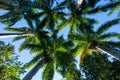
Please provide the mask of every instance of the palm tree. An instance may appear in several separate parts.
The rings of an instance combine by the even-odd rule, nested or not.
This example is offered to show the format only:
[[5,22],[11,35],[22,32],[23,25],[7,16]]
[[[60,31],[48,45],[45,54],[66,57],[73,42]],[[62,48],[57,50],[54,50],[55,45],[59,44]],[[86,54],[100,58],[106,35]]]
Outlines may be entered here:
[[95,51],[98,52],[96,51],[100,51],[102,50],[103,52],[111,55],[118,60],[120,60],[120,56],[119,52],[120,54],[119,50],[120,46],[119,43],[120,45],[120,41],[111,41],[111,39],[119,39],[120,35],[119,33],[113,32],[108,32],[107,34],[107,30],[109,30],[109,28],[116,24],[118,24],[120,20],[118,19],[114,19],[116,20],[109,21],[102,25],[95,31],[94,32],[94,28],[91,26],[90,25],[84,26],[81,27],[81,26],[77,29],[78,31],[73,34],[69,34],[69,39],[70,37],[72,41],[73,40],[77,46],[76,47],[75,55],[79,53],[81,53],[80,60],[82,63],[82,60],[86,55],[91,53]]
[[37,9],[42,10],[40,12],[35,14],[31,15],[31,18],[36,20],[36,18],[38,22],[38,19],[41,19],[40,24],[41,24],[44,26],[42,27],[50,30],[53,30],[59,27],[57,26],[62,22],[66,20],[64,17],[66,14],[64,12],[66,1],[62,0],[64,1],[50,0],[40,0],[40,7]]
[[[6,1],[2,1],[1,5],[8,5],[4,8],[9,7],[7,9],[3,9],[3,10],[7,10],[7,13],[4,14],[0,16],[0,22],[6,25],[11,26],[15,24],[17,22],[23,18],[24,18],[25,15],[30,16],[31,14],[32,16],[35,11],[36,13],[36,6],[32,7],[34,6],[29,6],[28,4],[34,5],[35,3],[36,5],[36,2],[32,2],[27,0],[10,0],[11,2]],[[9,5],[6,4],[7,2],[8,4]]]
[[[76,69],[75,64],[72,63],[73,59],[69,52],[68,47],[68,46],[72,46],[61,37],[57,38],[57,36],[55,39],[55,36],[50,36],[52,37],[48,37],[48,39],[38,44],[28,44],[24,45],[24,48],[26,48],[30,49],[31,52],[37,53],[37,55],[27,64],[25,64],[25,67],[30,67],[32,64],[32,66],[35,65],[31,70],[23,79],[24,80],[30,80],[38,71],[42,66],[45,67],[44,72],[43,70],[42,78],[43,80],[47,80],[51,79],[52,80],[54,75],[54,70],[56,66],[56,71],[62,74],[64,77],[69,78],[70,78],[70,76],[72,77],[71,80],[74,80],[75,77],[73,76],[78,73],[80,74],[78,70]],[[74,73],[72,74],[69,73],[72,71],[74,71]],[[81,75],[76,75],[77,77],[78,78],[80,79],[80,77],[77,76],[80,76]]]
[[[67,0],[67,2],[66,6],[68,10],[66,13],[67,15],[66,14],[67,18],[66,21],[64,21],[61,25],[60,23],[59,28],[60,30],[67,26],[69,26],[70,30],[70,32],[73,32],[74,33],[75,28],[81,24],[86,24],[90,22],[90,23],[94,23],[98,22],[94,19],[88,17],[89,15],[92,16],[91,14],[96,14],[98,13],[107,11],[116,8],[114,7],[118,7],[120,3],[120,1],[112,2],[106,3],[108,4],[98,6],[97,3],[101,2],[99,1],[101,0],[83,0],[81,4],[77,9],[76,6],[76,2],[77,4],[76,0],[71,0]],[[80,0],[77,0],[78,1]]]

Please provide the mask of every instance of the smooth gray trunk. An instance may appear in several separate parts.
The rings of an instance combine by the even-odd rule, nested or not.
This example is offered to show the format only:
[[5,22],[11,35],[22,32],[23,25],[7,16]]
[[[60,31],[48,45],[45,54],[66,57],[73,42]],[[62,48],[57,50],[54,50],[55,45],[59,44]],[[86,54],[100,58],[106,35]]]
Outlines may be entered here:
[[21,80],[31,80],[35,74],[39,71],[40,67],[45,63],[46,63],[46,60],[44,59],[40,61],[27,73],[27,75]]
[[83,1],[84,0],[77,0],[76,8],[79,8]]
[[0,33],[0,38],[5,38],[14,37],[27,36],[34,36],[34,34],[21,33]]
[[99,50],[104,52],[105,53],[106,53],[116,59],[120,61],[120,51],[118,50],[107,48],[103,46],[99,45],[98,45],[95,47]]

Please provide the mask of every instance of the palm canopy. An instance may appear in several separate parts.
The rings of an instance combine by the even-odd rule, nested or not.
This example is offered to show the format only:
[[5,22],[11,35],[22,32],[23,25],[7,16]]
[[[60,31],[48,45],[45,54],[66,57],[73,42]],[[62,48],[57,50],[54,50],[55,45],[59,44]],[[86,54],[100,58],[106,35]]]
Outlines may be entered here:
[[46,29],[52,30],[56,29],[60,23],[66,20],[64,17],[66,14],[63,12],[65,8],[65,4],[67,4],[65,2],[67,1],[62,0],[64,1],[50,0],[40,0],[40,6],[38,8],[40,11],[39,12],[32,15],[31,16],[32,19],[36,19],[36,18],[40,20],[41,25],[43,25],[43,28],[48,28]]
[[59,2],[55,0],[38,0],[40,1],[36,0],[38,1],[34,0],[36,1],[20,0],[16,0],[17,9],[15,10],[13,10],[9,9],[7,13],[1,16],[0,17],[0,21],[4,24],[11,26],[15,24],[17,21],[22,19],[23,18],[27,20],[28,20],[28,18],[36,21],[37,20],[35,19],[40,20],[41,24],[42,25],[44,26],[41,28],[46,27],[50,29],[52,29],[60,23],[60,21],[65,20],[63,16],[65,15],[63,11],[62,11],[65,7],[65,1],[61,1]]
[[76,7],[76,0],[67,0],[67,2],[66,6],[68,11],[66,11],[67,13],[66,12],[67,16],[66,21],[59,25],[59,29],[63,29],[64,27],[69,26],[70,28],[70,32],[74,32],[74,29],[78,26],[82,24],[86,24],[90,22],[94,23],[98,22],[94,19],[90,18],[88,18],[89,14],[91,17],[91,14],[96,14],[102,12],[108,11],[113,8],[116,7],[118,7],[120,3],[119,1],[113,2],[115,3],[111,2],[110,2],[104,5],[100,5],[99,7],[98,2],[99,4],[100,0],[83,0],[82,4],[77,8]]
[[[69,79],[70,78],[72,79],[70,80],[74,80],[75,76],[74,76],[76,73],[76,77],[80,79],[79,70],[76,69],[76,65],[73,62],[73,58],[70,54],[70,49],[67,48],[73,47],[71,46],[73,45],[69,43],[71,42],[66,42],[62,37],[58,37],[58,38],[54,36],[50,36],[52,37],[48,37],[48,39],[47,39],[42,42],[38,44],[26,44],[25,43],[24,48],[31,49],[29,50],[33,53],[37,53],[35,57],[27,64],[25,64],[25,68],[30,68],[28,67],[35,65],[35,63],[37,67],[38,66],[38,70],[35,71],[37,72],[43,65],[44,69],[42,76],[42,79],[45,80],[53,79],[55,69],[57,69],[55,70],[65,77]],[[33,68],[25,77],[24,79],[23,77],[23,80],[27,80],[30,76],[28,74],[32,74],[31,72],[33,71],[34,72],[36,68]],[[36,62],[38,62],[42,61],[45,60],[44,64],[41,65],[37,65]],[[75,72],[72,74],[71,75],[71,70]],[[34,73],[33,76],[35,75]]]
[[107,31],[114,25],[118,24],[120,20],[118,19],[114,19],[114,20],[106,22],[106,23],[102,25],[95,31],[94,32],[94,27],[90,26],[91,25],[85,26],[81,26],[83,27],[79,26],[82,28],[78,28],[76,32],[73,34],[69,34],[69,38],[75,42],[76,46],[76,50],[77,51],[73,52],[76,56],[79,52],[81,54],[80,59],[81,57],[80,61],[82,62],[82,60],[86,55],[91,53],[92,52],[97,51],[99,50],[95,47],[99,45],[102,46],[103,46],[107,48],[118,49],[120,48],[120,41],[117,41],[113,40],[112,42],[112,39],[117,38],[115,39],[119,39],[120,35],[119,33],[113,32],[105,32]]
[[[36,9],[33,7],[27,5],[28,4],[32,2],[30,0],[29,2],[26,0],[10,0],[12,1],[11,4],[8,2],[9,3],[8,7],[10,8],[8,8],[6,13],[0,16],[0,19],[1,23],[5,24],[6,25],[11,26],[15,24],[15,23],[23,18],[24,18],[25,15],[29,15],[29,16],[33,14],[34,13],[36,13]],[[24,5],[25,3],[26,5]],[[10,7],[11,6],[13,7]]]
[[38,41],[41,41],[45,39],[50,33],[47,31],[43,29],[41,29],[41,24],[40,26],[36,20],[35,25],[33,25],[33,21],[29,19],[27,19],[27,20],[29,27],[13,28],[8,28],[10,27],[4,29],[8,31],[15,32],[17,35],[17,33],[22,34],[26,34],[29,36],[18,36],[13,39],[13,41],[17,41],[23,39],[24,39],[24,41],[21,45],[27,44],[28,43],[32,43],[36,44],[40,42]]

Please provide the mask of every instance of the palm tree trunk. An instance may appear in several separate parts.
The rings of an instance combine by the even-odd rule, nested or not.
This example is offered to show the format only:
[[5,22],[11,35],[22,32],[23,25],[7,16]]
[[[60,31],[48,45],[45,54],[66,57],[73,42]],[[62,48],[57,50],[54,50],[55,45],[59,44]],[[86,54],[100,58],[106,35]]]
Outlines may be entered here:
[[105,53],[106,53],[116,59],[120,61],[120,51],[118,50],[107,48],[103,46],[99,45],[98,45],[95,47],[99,50],[104,52]]
[[83,1],[84,0],[77,0],[76,8],[79,8]]
[[34,36],[34,34],[30,33],[32,34],[22,33],[1,33],[0,36],[0,38],[5,38],[14,37],[27,36]]
[[39,71],[40,67],[45,63],[46,63],[46,59],[43,59],[39,61],[31,70],[31,72],[30,70],[28,74],[27,72],[27,75],[21,80],[31,80],[35,74]]

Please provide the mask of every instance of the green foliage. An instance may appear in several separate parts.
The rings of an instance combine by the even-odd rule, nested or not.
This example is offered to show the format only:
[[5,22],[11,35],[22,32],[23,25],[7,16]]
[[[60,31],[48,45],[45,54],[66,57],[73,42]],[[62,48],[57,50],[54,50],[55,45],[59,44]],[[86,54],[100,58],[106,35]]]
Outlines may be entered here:
[[2,43],[4,42],[0,42],[3,44],[0,44],[0,57],[1,55],[0,60],[0,79],[3,80],[12,80],[10,79],[15,80],[20,80],[20,74],[23,72],[21,66],[22,65],[21,62],[18,61],[18,57],[16,56],[11,55],[13,54],[14,47],[12,45],[8,44],[6,45]]
[[99,53],[94,53],[90,55],[88,55],[86,56],[83,61],[83,64],[79,65],[81,66],[81,69],[85,77],[85,80],[105,80],[103,79],[108,80],[115,80],[119,79],[120,72],[119,72],[118,68],[120,68],[120,62],[115,60],[116,61],[112,60],[114,61],[109,61],[107,56],[103,54]]
[[51,62],[47,63],[42,75],[42,80],[53,80],[54,72],[54,64],[51,60]]
[[[120,42],[118,41],[110,41],[111,39],[116,38],[117,40],[120,39],[120,34],[118,33],[113,33],[111,32],[107,33],[105,32],[114,25],[118,24],[120,19],[111,20],[100,26],[97,31],[94,31],[94,26],[92,26],[98,22],[98,21],[87,16],[91,16],[91,14],[96,14],[102,12],[113,11],[119,8],[120,2],[118,0],[114,2],[113,1],[109,2],[104,5],[102,5],[98,6],[99,2],[101,2],[101,0],[83,0],[82,4],[77,8],[76,9],[76,4],[75,0],[22,0],[15,0],[17,4],[11,3],[11,5],[10,6],[7,2],[5,5],[4,0],[1,4],[0,2],[0,7],[2,6],[3,10],[4,9],[9,11],[7,13],[0,16],[0,22],[11,27],[9,27],[5,28],[5,30],[18,33],[29,34],[34,34],[34,36],[23,36],[15,37],[12,41],[17,41],[22,39],[24,40],[19,49],[20,52],[26,49],[30,50],[30,53],[35,54],[35,55],[31,61],[27,63],[23,66],[24,69],[37,66],[38,68],[35,73],[41,68],[45,68],[42,75],[42,79],[45,80],[53,80],[54,72],[55,70],[68,80],[81,80],[81,74],[79,70],[76,66],[76,62],[74,59],[77,55],[81,53],[81,61],[87,55],[94,52],[99,52],[96,48],[97,45],[103,45],[106,47],[115,49],[119,49],[120,47]],[[64,40],[63,36],[58,37],[58,33],[67,26],[68,26],[70,30],[68,35],[68,39]],[[23,18],[25,19],[28,25],[27,27],[13,28],[12,25],[13,25]],[[11,46],[7,44],[6,50],[0,50],[0,52],[3,52],[5,56],[11,56],[8,51],[12,52],[13,47],[11,48],[7,48]],[[46,61],[42,64],[40,65],[36,64],[42,61]],[[92,73],[96,78],[94,79],[100,79],[95,76],[97,75],[99,77],[96,73],[94,74]],[[12,80],[17,76],[11,76]],[[85,73],[86,76],[88,74],[92,75],[89,73]],[[101,77],[102,72],[100,72],[100,77]],[[104,75],[108,74],[107,71]],[[105,66],[105,69],[107,65],[104,65]],[[107,79],[106,77],[102,78],[102,79],[106,78]],[[85,65],[82,67],[86,67]],[[3,45],[5,44],[0,43]],[[9,0],[12,1],[14,0]],[[98,62],[99,63],[100,59]]]
[[[114,49],[112,48],[116,49],[116,48],[120,49],[119,42],[120,41],[110,41],[113,39],[119,40],[119,38],[120,34],[118,33],[107,32],[107,30],[114,25],[119,23],[119,19],[117,19],[109,21],[102,25],[95,31],[94,32],[94,28],[90,26],[90,27],[84,25],[84,26],[78,28],[74,34],[70,34],[69,36],[70,40],[74,42],[76,45],[75,49],[73,49],[74,52],[73,53],[74,55],[78,54],[82,55],[80,57],[81,61],[80,59],[81,63],[82,61],[81,57],[82,58],[84,58],[84,56],[91,53],[91,52],[98,51],[96,48],[97,45],[102,45],[106,47],[106,48],[108,47]],[[88,46],[88,48],[85,47]],[[91,25],[90,23],[89,25]]]

